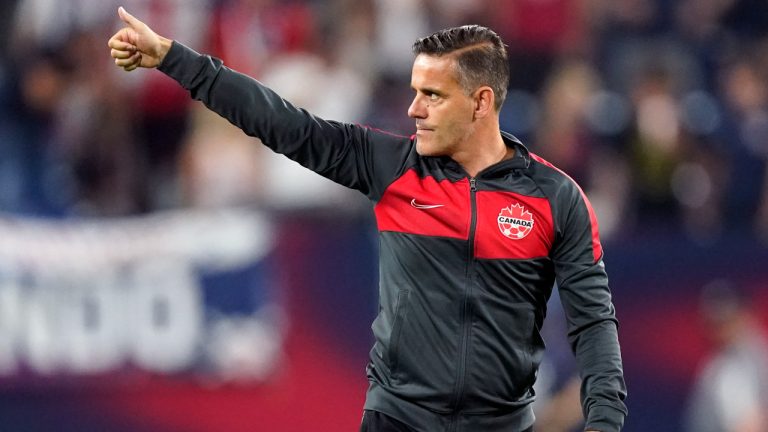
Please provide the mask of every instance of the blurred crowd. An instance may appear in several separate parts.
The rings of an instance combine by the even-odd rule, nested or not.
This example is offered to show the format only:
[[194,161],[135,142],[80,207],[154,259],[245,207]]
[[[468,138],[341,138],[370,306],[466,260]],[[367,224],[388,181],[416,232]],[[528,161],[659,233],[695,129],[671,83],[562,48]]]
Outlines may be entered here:
[[223,59],[229,66],[265,82],[289,100],[325,118],[359,123],[407,135],[415,128],[406,113],[412,95],[409,86],[412,41],[442,27],[468,23],[486,24],[498,31],[509,45],[512,73],[509,96],[502,112],[502,128],[520,136],[534,151],[563,169],[583,185],[597,210],[603,237],[609,239],[652,232],[681,231],[702,242],[736,230],[768,238],[768,3],[760,0],[121,0],[9,0],[0,21],[0,211],[45,216],[116,216],[187,206],[252,205],[278,209],[361,208],[356,197],[266,150],[190,99],[186,93],[160,72],[124,72],[112,64],[105,41],[120,27],[115,10],[121,4],[160,33]]

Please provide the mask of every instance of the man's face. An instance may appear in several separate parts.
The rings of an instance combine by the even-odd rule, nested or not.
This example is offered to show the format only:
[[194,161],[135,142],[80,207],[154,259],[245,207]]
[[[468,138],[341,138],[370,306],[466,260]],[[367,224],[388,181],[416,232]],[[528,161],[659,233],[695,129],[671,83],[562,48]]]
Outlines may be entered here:
[[472,144],[467,139],[473,130],[474,111],[475,103],[472,95],[467,95],[457,80],[454,58],[450,55],[438,57],[421,54],[415,58],[412,73],[411,87],[415,92],[414,99],[408,110],[408,116],[416,120],[416,149],[419,154],[425,156],[452,156]]

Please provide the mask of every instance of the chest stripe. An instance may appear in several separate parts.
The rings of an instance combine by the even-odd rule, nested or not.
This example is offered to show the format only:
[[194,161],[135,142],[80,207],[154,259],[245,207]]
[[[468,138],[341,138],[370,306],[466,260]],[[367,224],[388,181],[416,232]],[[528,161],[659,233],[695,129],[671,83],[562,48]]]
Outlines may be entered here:
[[[447,180],[437,181],[432,176],[419,177],[415,170],[409,170],[386,189],[382,198],[375,207],[378,230],[429,236],[468,240],[471,217],[469,180],[465,179],[455,182]],[[527,196],[507,191],[489,191],[481,190],[476,193],[476,205],[477,223],[474,241],[474,257],[482,259],[528,259],[548,256],[554,240],[554,228],[551,206],[547,198]],[[530,218],[530,229],[517,237],[504,233],[504,224],[498,220],[505,210],[516,206]]]
[[447,180],[438,181],[430,176],[422,178],[413,170],[409,170],[387,188],[382,198],[374,208],[379,231],[389,231],[468,240],[470,215],[469,196],[469,181],[465,179],[455,182]]

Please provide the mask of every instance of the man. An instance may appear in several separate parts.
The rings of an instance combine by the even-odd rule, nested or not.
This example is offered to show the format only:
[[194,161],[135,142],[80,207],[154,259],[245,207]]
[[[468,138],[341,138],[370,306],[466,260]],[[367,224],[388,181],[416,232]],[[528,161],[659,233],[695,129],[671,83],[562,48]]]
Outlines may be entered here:
[[700,294],[699,312],[704,325],[704,333],[711,343],[714,350],[697,374],[688,403],[686,418],[686,430],[692,432],[763,432],[768,430],[768,349],[768,343],[752,308],[753,303],[737,284],[725,279],[717,279],[705,285]]
[[199,54],[174,41],[161,37],[120,7],[119,16],[127,25],[108,41],[116,65],[128,70],[157,67],[190,91],[191,95],[272,149],[337,182],[366,194],[374,203],[380,238],[380,311],[372,326],[376,341],[370,355],[363,431],[525,431],[533,428],[532,387],[544,347],[539,331],[553,285],[557,281],[569,324],[569,336],[582,376],[582,404],[588,431],[619,431],[626,415],[624,381],[614,313],[594,213],[580,189],[570,178],[525,148],[516,138],[499,130],[499,115],[509,76],[505,45],[492,30],[475,25],[449,29],[416,41],[411,85],[416,95],[407,113],[416,121],[416,134],[407,139],[358,126],[323,120],[291,105],[255,80],[224,67],[219,60]]

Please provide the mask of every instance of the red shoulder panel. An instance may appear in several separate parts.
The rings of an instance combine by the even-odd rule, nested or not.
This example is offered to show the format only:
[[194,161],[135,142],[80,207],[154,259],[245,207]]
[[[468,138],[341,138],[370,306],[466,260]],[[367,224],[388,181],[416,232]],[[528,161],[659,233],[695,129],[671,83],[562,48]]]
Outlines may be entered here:
[[468,240],[470,219],[469,198],[469,183],[465,178],[455,183],[448,180],[438,181],[430,176],[421,178],[411,169],[389,186],[381,199],[374,208],[379,231],[390,231]]
[[599,237],[599,230],[596,215],[592,206],[586,195],[578,184],[564,172],[536,154],[530,153],[531,157],[535,160],[561,173],[574,183],[578,189],[587,208],[590,221],[592,237],[593,258],[596,263],[602,255],[602,248]]

